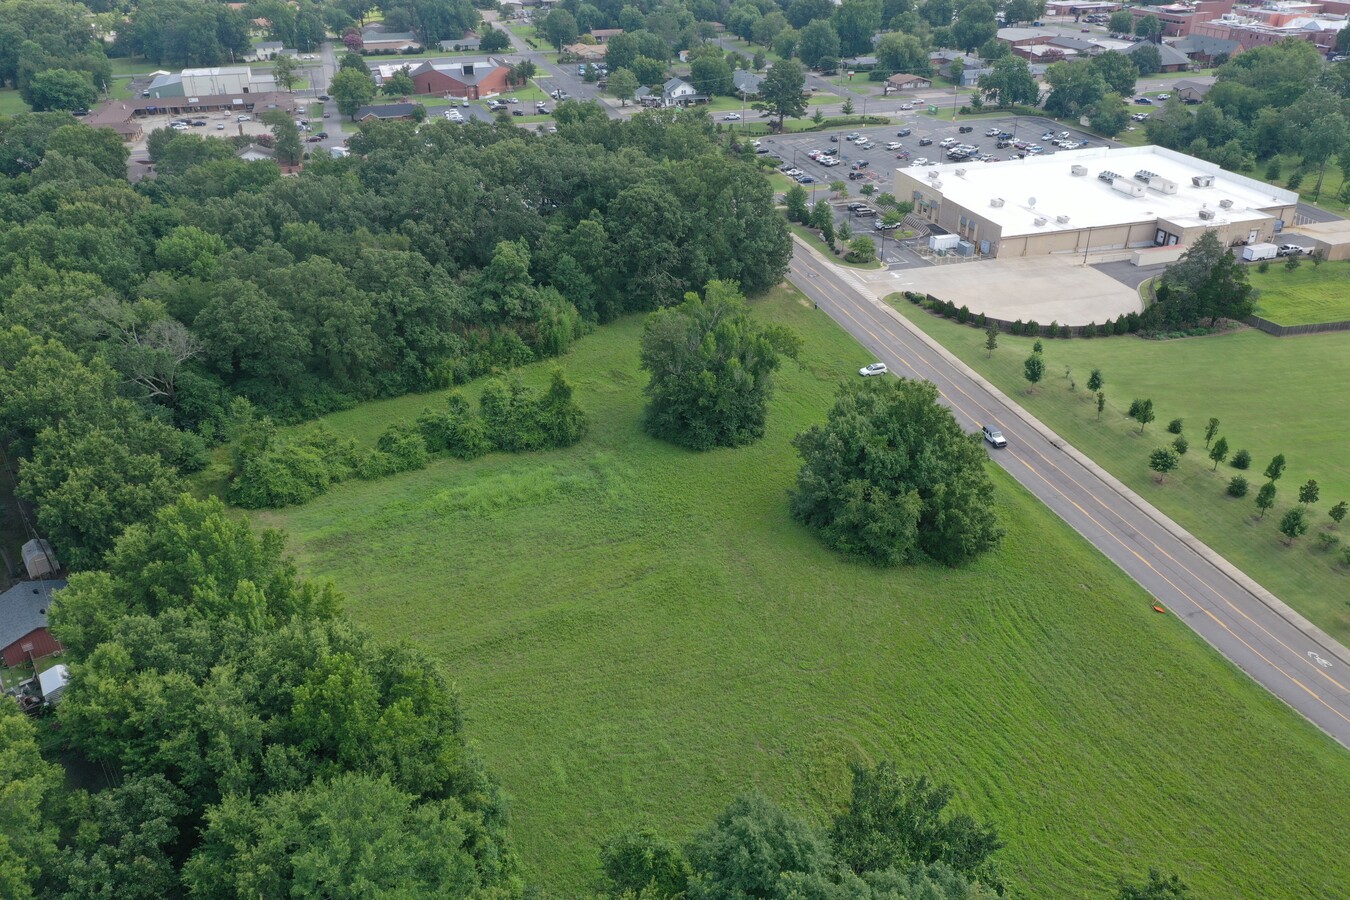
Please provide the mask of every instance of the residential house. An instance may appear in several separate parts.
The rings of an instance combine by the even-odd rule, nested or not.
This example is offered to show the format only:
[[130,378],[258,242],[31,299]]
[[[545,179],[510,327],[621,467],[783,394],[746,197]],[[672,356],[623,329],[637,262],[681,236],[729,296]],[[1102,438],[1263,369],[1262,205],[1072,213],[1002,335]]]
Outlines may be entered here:
[[874,56],[858,56],[841,60],[841,65],[844,69],[858,71],[869,71],[876,68],[878,64],[878,59]]
[[643,85],[635,94],[636,99],[644,106],[662,107],[685,106],[695,103],[708,102],[708,96],[697,92],[693,86],[678,78],[671,78],[664,83],[658,92]]
[[252,51],[244,57],[246,61],[262,61],[274,59],[284,48],[283,42],[278,41],[268,41],[255,44]]
[[1244,49],[1239,41],[1203,34],[1194,30],[1192,33],[1171,43],[1173,48],[1187,55],[1192,63],[1201,67],[1211,67],[1219,57],[1226,59],[1238,55]]
[[932,79],[923,76],[899,73],[887,77],[885,84],[885,92],[889,93],[893,91],[900,92],[932,88]]
[[1216,78],[1212,77],[1182,80],[1177,81],[1174,85],[1173,92],[1182,102],[1189,104],[1200,103],[1214,85]]
[[733,70],[732,80],[735,92],[743,98],[756,97],[759,93],[764,76],[742,69]]
[[270,148],[260,145],[251,143],[235,152],[236,157],[244,161],[251,161],[273,160],[275,156],[274,151]]
[[457,39],[440,41],[438,46],[442,52],[479,51],[480,47],[480,37],[465,36]]
[[604,61],[607,52],[603,46],[578,43],[566,45],[562,48],[561,61],[597,62]]
[[65,580],[22,581],[0,594],[0,655],[5,665],[12,667],[59,652],[64,649],[61,644],[48,630],[48,614],[53,594],[66,586]]
[[590,33],[598,44],[605,44],[612,37],[624,33],[624,29],[620,28],[612,29],[592,29]]

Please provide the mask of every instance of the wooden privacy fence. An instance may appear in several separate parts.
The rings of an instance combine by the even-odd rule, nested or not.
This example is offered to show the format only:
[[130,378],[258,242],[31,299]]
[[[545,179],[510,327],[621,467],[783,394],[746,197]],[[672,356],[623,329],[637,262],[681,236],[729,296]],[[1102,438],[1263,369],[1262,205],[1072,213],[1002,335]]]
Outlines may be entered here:
[[1247,324],[1269,334],[1280,337],[1343,331],[1350,331],[1350,321],[1345,321],[1286,326],[1280,325],[1258,316],[1252,316],[1244,320]]

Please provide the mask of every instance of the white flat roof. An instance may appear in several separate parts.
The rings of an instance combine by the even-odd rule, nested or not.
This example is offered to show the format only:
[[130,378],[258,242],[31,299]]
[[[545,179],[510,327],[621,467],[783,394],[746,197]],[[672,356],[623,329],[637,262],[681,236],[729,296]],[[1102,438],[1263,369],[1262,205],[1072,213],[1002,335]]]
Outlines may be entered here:
[[[1157,146],[1115,148],[1087,148],[993,163],[969,162],[900,169],[952,203],[1001,226],[1002,238],[1165,219],[1184,225],[1216,225],[1265,217],[1264,209],[1296,204],[1298,194],[1222,169],[1215,164]],[[1165,194],[1149,189],[1138,198],[1120,192],[1096,176],[1108,170],[1130,180],[1141,169],[1177,183],[1177,193]],[[1213,176],[1212,187],[1195,187],[1191,177],[1199,175]],[[1074,164],[1087,167],[1087,175],[1075,176],[1070,170]],[[1213,220],[1198,217],[1202,207],[1215,211]],[[931,188],[930,170],[937,172],[939,187]],[[1002,199],[1002,206],[991,206],[994,199]],[[1228,209],[1220,205],[1223,200],[1232,201]],[[1066,223],[1056,220],[1067,215]]]
[[180,71],[183,77],[211,77],[234,76],[249,76],[252,71],[250,67],[243,66],[235,67],[215,67],[184,69]]

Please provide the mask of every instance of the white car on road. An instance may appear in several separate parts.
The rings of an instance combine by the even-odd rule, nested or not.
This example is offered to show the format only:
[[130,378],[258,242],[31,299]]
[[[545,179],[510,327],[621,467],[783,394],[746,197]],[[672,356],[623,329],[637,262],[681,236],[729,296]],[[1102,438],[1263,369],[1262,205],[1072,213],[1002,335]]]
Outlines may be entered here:
[[865,377],[877,376],[886,374],[888,370],[887,364],[878,362],[865,366],[859,370],[860,376]]
[[737,113],[728,113],[722,118],[726,121],[738,121],[741,119],[741,115]]

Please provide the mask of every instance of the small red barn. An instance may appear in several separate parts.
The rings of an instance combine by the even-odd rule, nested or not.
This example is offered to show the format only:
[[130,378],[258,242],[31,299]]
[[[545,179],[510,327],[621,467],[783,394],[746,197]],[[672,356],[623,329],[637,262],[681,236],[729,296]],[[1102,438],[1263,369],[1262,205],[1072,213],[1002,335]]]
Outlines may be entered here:
[[5,665],[15,667],[31,659],[41,658],[63,650],[62,644],[48,632],[47,615],[51,605],[52,595],[66,585],[66,580],[21,581],[0,595],[0,651]]

